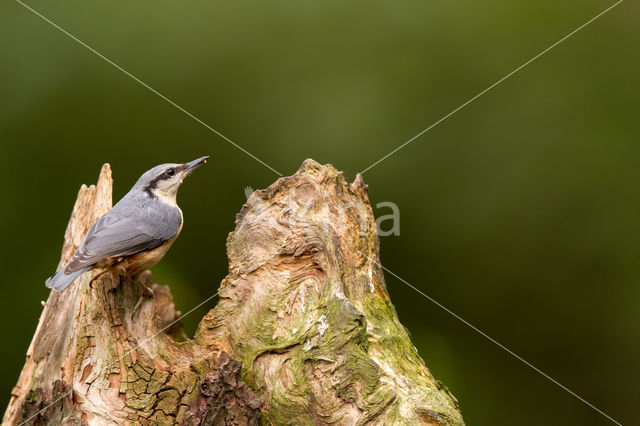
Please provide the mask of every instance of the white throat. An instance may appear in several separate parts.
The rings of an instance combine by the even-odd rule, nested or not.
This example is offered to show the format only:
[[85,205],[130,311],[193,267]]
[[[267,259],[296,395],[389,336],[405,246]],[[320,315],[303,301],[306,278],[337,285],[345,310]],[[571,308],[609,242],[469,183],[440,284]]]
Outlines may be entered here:
[[157,188],[153,189],[153,193],[159,198],[168,203],[172,205],[177,206],[176,195],[177,195],[177,191],[179,184],[174,187],[164,188]]

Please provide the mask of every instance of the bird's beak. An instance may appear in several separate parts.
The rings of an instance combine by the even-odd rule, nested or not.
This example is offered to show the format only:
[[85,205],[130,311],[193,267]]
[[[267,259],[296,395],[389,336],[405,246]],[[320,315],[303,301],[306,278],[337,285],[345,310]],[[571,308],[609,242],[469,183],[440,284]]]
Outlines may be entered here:
[[210,157],[211,156],[204,156],[185,164],[184,174],[187,175],[189,174],[194,170],[206,162]]

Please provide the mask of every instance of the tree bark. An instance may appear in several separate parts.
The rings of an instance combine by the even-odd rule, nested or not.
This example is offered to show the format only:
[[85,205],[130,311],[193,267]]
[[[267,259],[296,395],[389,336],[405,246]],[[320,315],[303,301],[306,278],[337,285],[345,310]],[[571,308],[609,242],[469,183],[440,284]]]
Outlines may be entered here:
[[[334,167],[307,160],[294,176],[280,178],[267,189],[254,192],[236,217],[236,228],[227,239],[229,273],[219,286],[219,302],[201,321],[193,339],[183,338],[174,304],[168,287],[153,284],[154,298],[141,297],[140,288],[128,278],[107,273],[91,281],[100,271],[86,273],[64,292],[50,292],[2,424],[183,424],[187,425],[318,424],[397,424],[464,425],[457,401],[440,382],[434,379],[415,349],[390,300],[378,260],[379,242],[366,187],[359,175],[351,185]],[[66,263],[92,224],[112,206],[112,183],[110,165],[104,165],[96,186],[81,187],[65,236],[60,267]],[[150,284],[152,275],[148,271],[140,279]]]

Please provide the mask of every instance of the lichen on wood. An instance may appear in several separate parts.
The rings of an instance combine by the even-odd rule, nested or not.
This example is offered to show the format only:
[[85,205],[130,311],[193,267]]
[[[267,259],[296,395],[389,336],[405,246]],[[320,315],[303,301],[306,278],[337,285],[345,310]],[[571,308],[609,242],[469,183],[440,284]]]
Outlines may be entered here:
[[[27,359],[2,424],[160,424],[204,425],[209,424],[400,424],[463,425],[457,401],[440,382],[434,379],[415,349],[388,296],[378,258],[379,242],[366,187],[359,175],[351,185],[334,167],[306,160],[295,175],[281,178],[267,189],[254,192],[236,217],[236,228],[227,239],[229,273],[220,285],[219,302],[202,320],[193,339],[188,340],[175,320],[180,318],[168,286],[153,285],[155,298],[141,298],[140,288],[128,278],[108,273],[92,281],[98,272],[86,273],[64,293],[51,292],[27,354]],[[111,207],[111,170],[105,164],[96,186],[81,188],[66,234],[60,266],[66,263],[91,225]],[[148,284],[153,283],[150,271],[141,277]]]

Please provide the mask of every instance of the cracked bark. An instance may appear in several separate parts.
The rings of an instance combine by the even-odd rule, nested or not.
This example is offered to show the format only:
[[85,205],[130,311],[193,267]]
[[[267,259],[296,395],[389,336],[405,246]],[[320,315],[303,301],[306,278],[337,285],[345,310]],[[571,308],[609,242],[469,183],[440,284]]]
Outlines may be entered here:
[[[153,284],[155,298],[144,300],[136,311],[141,289],[128,279],[108,273],[91,282],[93,272],[85,274],[65,292],[51,292],[42,314],[2,424],[184,424],[188,425],[319,424],[397,424],[464,425],[456,400],[440,382],[434,379],[415,349],[388,296],[378,258],[379,242],[366,188],[360,176],[351,184],[334,167],[307,160],[295,175],[279,179],[267,189],[253,193],[236,218],[236,228],[227,239],[229,273],[220,286],[219,303],[201,320],[194,339],[182,339],[179,324],[163,329],[178,317],[169,288]],[[81,188],[64,239],[60,266],[66,263],[91,225],[111,207],[112,180],[110,166],[104,165],[96,186]],[[140,278],[152,283],[150,271]]]

